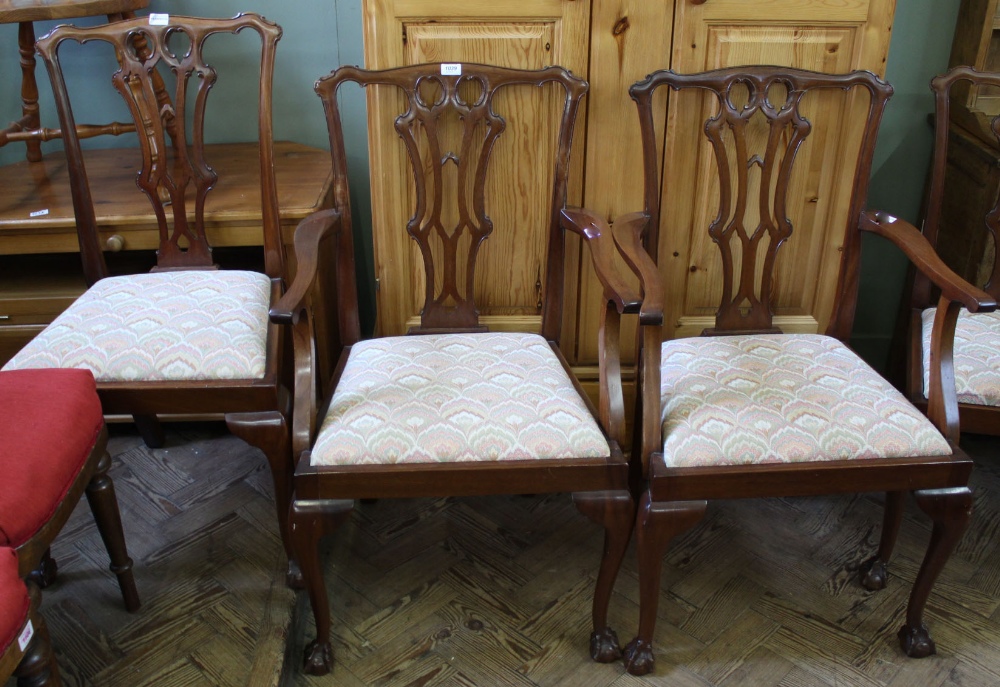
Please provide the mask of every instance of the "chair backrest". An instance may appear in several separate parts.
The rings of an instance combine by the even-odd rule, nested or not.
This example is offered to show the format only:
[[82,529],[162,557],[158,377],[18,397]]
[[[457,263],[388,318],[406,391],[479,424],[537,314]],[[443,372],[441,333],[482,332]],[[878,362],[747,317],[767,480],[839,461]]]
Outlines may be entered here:
[[[135,124],[143,162],[136,181],[151,203],[159,230],[157,269],[212,268],[213,260],[205,229],[206,198],[219,179],[205,155],[205,117],[209,92],[217,80],[217,71],[204,60],[205,40],[217,33],[237,33],[248,28],[259,33],[261,40],[260,78],[257,105],[261,201],[265,270],[272,278],[284,276],[284,249],[281,240],[274,166],[271,104],[275,49],[282,32],[278,26],[254,14],[244,14],[231,19],[207,19],[170,16],[165,25],[145,17],[94,27],[59,26],[37,42],[37,49],[48,69],[64,138],[75,214],[85,275],[90,284],[108,274],[102,250],[91,193],[68,90],[58,55],[60,45],[69,40],[82,44],[100,40],[113,46],[119,65],[112,82],[124,100]],[[161,64],[174,75],[172,102],[164,102],[154,88],[153,73]]]
[[[1000,238],[1000,200],[995,187],[984,190],[994,196],[987,214],[981,215],[984,205],[977,202],[962,202],[962,208],[950,208],[956,212],[945,215],[946,183],[967,184],[967,178],[959,174],[949,183],[949,158],[951,133],[951,105],[955,98],[964,96],[967,87],[1000,89],[1000,72],[980,72],[970,67],[957,67],[944,74],[936,77],[930,82],[935,99],[935,140],[930,182],[927,195],[922,230],[925,236],[952,268],[995,298],[1000,298],[1000,262],[997,258],[996,247]],[[946,245],[938,246],[938,239],[946,225],[966,223],[986,231],[984,235],[976,236],[977,229],[966,235],[966,239],[981,247],[981,251],[971,251],[970,258],[986,257],[976,274],[970,273],[966,266],[955,263]],[[918,271],[914,280],[913,305],[922,309],[935,304],[935,290],[929,280]],[[989,129],[1000,145],[1000,115],[989,119]],[[968,193],[960,191],[952,194],[954,198],[968,201]]]
[[[557,341],[562,317],[563,270],[565,258],[564,237],[559,225],[559,211],[566,202],[569,155],[576,114],[588,85],[558,66],[534,71],[471,64],[451,65],[428,64],[378,71],[343,66],[317,82],[316,90],[323,100],[328,123],[333,161],[335,205],[341,211],[345,226],[350,226],[346,155],[336,92],[344,82],[397,88],[401,95],[401,109],[394,126],[402,141],[412,175],[412,214],[405,228],[418,247],[424,272],[424,293],[419,332],[481,330],[475,297],[477,259],[483,241],[494,231],[489,205],[490,174],[507,174],[509,178],[494,178],[496,185],[507,185],[511,194],[521,193],[514,169],[491,170],[492,154],[507,125],[506,117],[516,117],[519,112],[505,112],[498,105],[498,93],[519,86],[534,94],[546,83],[556,84],[563,100],[554,149],[542,163],[552,165],[552,184],[546,215],[547,246],[542,334]],[[350,232],[341,232],[340,255],[353,256]],[[378,241],[394,241],[394,227],[377,227]],[[372,175],[406,174],[405,170],[372,170]],[[531,233],[531,226],[510,226],[503,229]],[[505,101],[524,104],[524,99]]]
[[[674,90],[701,89],[712,96],[704,129],[718,172],[718,211],[707,231],[721,253],[722,295],[713,328],[705,334],[776,331],[773,321],[779,247],[793,235],[793,224],[787,213],[797,152],[814,130],[802,107],[807,95],[818,89],[842,89],[852,98],[855,91],[867,91],[867,109],[857,158],[853,168],[849,211],[841,240],[833,244],[842,248],[837,299],[826,333],[845,340],[849,337],[855,311],[860,242],[858,225],[865,204],[877,130],[892,88],[871,73],[859,71],[841,75],[829,75],[791,68],[763,66],[731,68],[696,74],[679,74],[659,70],[629,89],[639,109],[644,155],[644,209],[651,219],[644,237],[646,249],[655,260],[659,246],[660,194],[670,199],[670,188],[663,189],[656,149],[653,100],[656,89],[664,85]],[[695,135],[692,130],[678,135]]]

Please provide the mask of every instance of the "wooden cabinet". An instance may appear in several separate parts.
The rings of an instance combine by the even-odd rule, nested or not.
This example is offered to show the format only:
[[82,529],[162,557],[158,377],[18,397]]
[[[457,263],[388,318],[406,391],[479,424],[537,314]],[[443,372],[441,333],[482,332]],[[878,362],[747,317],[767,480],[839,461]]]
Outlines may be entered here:
[[[485,3],[457,3],[444,0],[364,0],[366,67],[379,68],[429,61],[484,61],[529,68],[559,63],[591,83],[585,114],[578,123],[570,202],[582,204],[609,218],[641,208],[642,180],[637,116],[627,92],[629,85],[660,67],[689,72],[750,63],[765,63],[836,72],[862,68],[883,74],[896,0],[661,0],[497,0]],[[707,145],[696,139],[708,105],[699,95],[673,94],[661,104],[661,125],[671,133],[672,145],[664,148],[664,229],[658,252],[668,285],[667,318],[674,335],[698,334],[717,307],[717,295],[705,277],[718,250],[690,237],[711,221],[717,192],[709,183],[711,159]],[[398,140],[385,110],[396,105],[391,94],[368,94],[376,277],[379,281],[378,324],[383,335],[403,333],[416,319],[421,284],[405,276],[418,256],[404,229],[408,213]],[[850,174],[841,174],[856,154],[860,133],[852,124],[852,109],[863,105],[836,92],[815,102],[815,119],[834,120],[834,135],[811,141],[804,152],[806,173],[794,183],[799,205],[789,210],[796,225],[838,226],[845,216]],[[485,324],[501,328],[538,321],[538,272],[544,258],[543,247],[521,245],[514,230],[503,235],[500,221],[489,241],[495,260],[485,266],[489,276],[477,287]],[[599,284],[575,242],[569,256],[576,266],[567,288],[567,339],[562,344],[585,379],[596,360]],[[816,282],[808,298],[793,303],[777,298],[785,327],[814,331],[825,327],[836,286],[836,256],[822,259],[823,235],[781,260],[811,262]],[[503,165],[513,173],[531,173],[530,146],[517,146]],[[529,218],[534,199],[518,198],[505,210],[514,218]]]

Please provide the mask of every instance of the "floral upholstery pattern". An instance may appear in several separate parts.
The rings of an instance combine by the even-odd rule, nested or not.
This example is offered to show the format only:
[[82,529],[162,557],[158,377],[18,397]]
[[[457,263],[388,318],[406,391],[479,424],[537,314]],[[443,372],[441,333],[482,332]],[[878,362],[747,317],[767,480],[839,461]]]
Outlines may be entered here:
[[258,379],[264,376],[271,281],[263,273],[228,270],[157,272],[153,273],[107,278],[97,282],[6,364],[5,369],[69,367],[90,369],[98,382],[236,379]]
[[485,333],[391,337],[364,341],[353,346],[343,374],[322,424],[311,457],[311,465],[345,465],[609,457],[610,446],[548,343],[539,335],[512,333]]
[[933,425],[894,388],[838,340],[823,335],[754,335],[677,339],[662,344],[661,393],[665,463],[670,467],[764,464],[849,459],[868,459],[951,454],[951,447]]
[[[957,320],[953,358],[958,403],[989,406],[1000,406],[1000,312],[972,314],[962,307]],[[929,391],[930,361],[930,341],[936,307],[922,311],[922,324],[923,395],[927,398]]]

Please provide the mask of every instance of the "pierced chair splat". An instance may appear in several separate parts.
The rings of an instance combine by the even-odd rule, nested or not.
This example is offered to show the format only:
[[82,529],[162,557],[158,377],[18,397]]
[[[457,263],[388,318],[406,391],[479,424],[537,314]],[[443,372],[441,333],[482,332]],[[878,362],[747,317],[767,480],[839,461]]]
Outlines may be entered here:
[[[89,289],[5,365],[6,369],[65,367],[87,368],[94,373],[105,413],[133,415],[148,446],[163,445],[157,415],[224,414],[230,430],[266,454],[274,481],[278,521],[286,551],[290,553],[286,529],[292,470],[288,424],[291,397],[282,381],[282,331],[268,320],[268,310],[283,293],[286,268],[274,167],[272,96],[275,53],[282,29],[257,15],[243,14],[231,19],[203,19],[170,15],[167,25],[152,25],[145,17],[86,29],[62,25],[38,41],[38,51],[48,70],[63,131],[81,255]],[[59,58],[60,45],[110,43],[121,63],[112,80],[137,126],[141,158],[136,184],[154,209],[160,238],[153,271],[142,274],[112,274],[105,259],[84,153],[77,135],[70,93]],[[221,75],[205,60],[204,49],[219,34],[256,33],[260,40],[259,78],[254,91],[260,190],[247,190],[246,203],[259,202],[264,254],[247,269],[218,269],[206,232],[206,197],[228,180],[219,178],[206,154],[205,125],[210,91]],[[168,113],[162,108],[154,77],[161,71],[174,81]],[[296,583],[298,576],[290,557],[289,582]]]
[[[295,238],[298,273],[288,293],[271,313],[273,320],[292,325],[296,368],[293,450],[297,463],[290,528],[316,620],[317,638],[307,648],[305,671],[322,675],[332,668],[330,609],[318,553],[318,539],[349,516],[355,499],[571,492],[579,510],[606,529],[605,547],[593,601],[591,655],[605,662],[621,656],[617,639],[607,623],[607,610],[613,584],[631,533],[635,504],[628,490],[627,464],[620,448],[623,411],[617,343],[617,314],[638,309],[639,298],[612,269],[613,237],[590,223],[584,211],[565,208],[573,125],[588,84],[556,66],[535,72],[463,63],[461,76],[443,75],[439,63],[377,71],[344,66],[316,83],[328,120],[334,171],[335,209],[314,215],[299,225]],[[397,170],[372,170],[373,175],[392,174],[413,213],[406,230],[417,245],[425,284],[421,318],[410,335],[360,341],[346,159],[337,93],[347,81],[369,88],[399,90],[404,105],[394,127],[403,141]],[[539,238],[547,250],[540,333],[488,332],[479,319],[477,257],[489,250],[489,235],[515,231],[520,241]],[[610,313],[603,333],[602,402],[599,414],[584,395],[559,348],[566,231],[578,232],[590,247]],[[549,199],[538,220],[493,226],[488,210],[515,185],[514,170],[489,167],[494,149],[505,144],[504,132],[529,111],[551,113],[552,145],[545,147],[541,123],[527,150],[537,168],[550,170],[543,193]],[[404,227],[376,226],[376,240],[394,240]],[[503,284],[504,273],[487,275]]]
[[[860,563],[862,584],[873,591],[886,585],[886,567],[900,526],[902,495],[909,490],[934,523],[930,545],[914,584],[900,640],[908,656],[925,656],[936,649],[921,618],[930,590],[967,523],[972,503],[967,483],[972,463],[957,445],[954,386],[948,384],[951,338],[959,305],[978,311],[993,311],[997,302],[947,269],[915,228],[864,209],[877,130],[892,88],[869,72],[829,75],[782,67],[741,67],[696,74],[655,73],[630,88],[639,112],[644,150],[645,210],[630,221],[616,224],[615,238],[643,283],[647,316],[642,325],[640,425],[635,451],[641,457],[647,479],[636,521],[640,575],[640,615],[638,635],[625,650],[625,667],[635,675],[654,669],[653,642],[663,554],[670,541],[702,519],[709,500],[882,491],[888,493],[881,540],[876,556]],[[661,245],[659,160],[655,157],[654,92],[661,87],[704,93],[706,120],[702,153],[717,169],[718,211],[698,260],[713,266],[720,299],[714,325],[697,337],[665,341],[660,305],[667,271],[655,263]],[[933,371],[930,421],[847,347],[855,310],[862,231],[869,231],[892,240],[942,291],[942,316],[935,324],[933,339],[942,364]],[[809,222],[794,226],[788,214],[810,201],[792,196],[796,175],[818,172],[795,167],[798,154],[818,132],[807,117],[819,94],[839,93],[855,105],[857,149],[844,151],[844,172],[852,174],[850,203],[844,228],[826,249],[839,251],[839,299],[834,303],[825,334],[782,334],[773,315],[779,307],[803,302],[809,265],[783,263],[779,249],[790,242],[812,240]]]

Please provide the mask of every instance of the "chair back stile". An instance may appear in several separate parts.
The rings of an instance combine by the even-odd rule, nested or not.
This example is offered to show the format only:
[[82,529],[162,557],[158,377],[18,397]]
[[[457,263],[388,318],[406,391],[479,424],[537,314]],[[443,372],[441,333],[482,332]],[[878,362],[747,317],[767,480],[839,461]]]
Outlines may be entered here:
[[[136,178],[138,187],[145,193],[154,210],[160,235],[156,270],[214,268],[205,226],[205,199],[219,179],[205,155],[204,123],[208,96],[217,78],[216,70],[204,60],[205,39],[216,33],[238,33],[248,28],[257,32],[262,40],[258,131],[265,272],[273,279],[284,277],[285,256],[281,237],[274,163],[271,105],[275,51],[282,29],[255,15],[241,15],[229,21],[174,17],[169,26],[151,25],[145,17],[113,25],[82,28],[62,25],[38,41],[37,48],[48,70],[64,135],[82,259],[86,278],[91,284],[109,274],[104,257],[80,142],[58,53],[59,47],[66,40],[82,43],[98,39],[113,46],[120,66],[113,76],[113,84],[124,100],[137,127],[142,164]],[[161,63],[176,77],[172,104],[161,104],[152,77]],[[193,101],[189,106],[189,88],[193,81],[196,85]],[[187,139],[189,109],[191,140]],[[193,217],[190,221],[189,202],[193,204]]]

